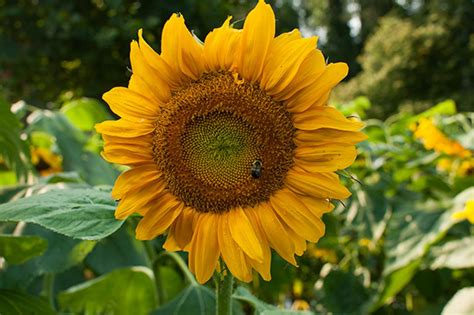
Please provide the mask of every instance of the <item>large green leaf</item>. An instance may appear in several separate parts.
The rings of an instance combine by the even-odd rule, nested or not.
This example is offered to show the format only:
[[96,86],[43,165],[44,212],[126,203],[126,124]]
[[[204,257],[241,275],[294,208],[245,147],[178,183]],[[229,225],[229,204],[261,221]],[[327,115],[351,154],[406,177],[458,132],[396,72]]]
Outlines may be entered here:
[[152,271],[144,267],[134,267],[128,268],[118,269],[107,274],[79,285],[70,288],[58,294],[58,303],[61,310],[67,312],[93,314],[121,314],[126,315],[131,314],[142,315],[147,315],[155,308],[157,303],[155,283]]
[[389,223],[387,230],[387,235],[385,241],[386,263],[385,261],[384,275],[388,275],[396,270],[401,268],[425,255],[431,245],[441,238],[454,223],[452,219],[453,210],[446,210],[442,209],[429,211],[423,211],[419,209],[412,208],[407,204],[407,209],[395,211],[392,219]]
[[416,260],[401,268],[385,277],[382,282],[379,286],[379,291],[372,300],[370,304],[370,310],[374,311],[380,307],[388,301],[405,287],[411,280],[417,271],[420,264],[420,260]]
[[20,123],[14,114],[10,110],[9,104],[0,96],[0,160],[1,160],[16,173],[18,180],[22,181],[26,180],[31,170],[29,147],[20,137],[21,129]]
[[127,224],[124,224],[120,229],[106,238],[99,241],[92,252],[87,256],[86,261],[87,264],[95,273],[100,275],[105,274],[115,269],[119,268],[135,266],[146,266],[148,262],[143,242],[136,240],[134,235],[129,230]]
[[232,298],[249,304],[253,307],[255,315],[261,314],[265,311],[276,311],[279,309],[278,308],[272,305],[266,303],[260,300],[252,294],[249,290],[245,288],[240,286],[241,287],[237,287],[237,288],[233,294]]
[[194,284],[191,284],[176,297],[176,298],[162,306],[152,313],[154,315],[189,315],[187,314],[204,315],[213,314],[215,311],[216,303],[213,291],[206,287]]
[[0,205],[0,221],[24,221],[38,224],[59,233],[75,238],[89,240],[95,240],[103,238],[117,230],[122,225],[123,221],[119,221],[114,218],[115,203],[111,198],[109,192],[91,188],[76,189],[52,190],[43,194],[21,199],[15,201]]
[[72,125],[64,115],[65,114],[55,112],[38,110],[28,117],[31,121],[29,128],[30,132],[37,131],[47,132],[56,138],[56,143],[63,157],[63,169],[66,171],[76,171],[91,185],[113,184],[119,172],[110,164],[106,162],[99,156],[95,153],[88,151],[85,147],[90,137]]
[[469,236],[461,239],[444,242],[431,248],[427,258],[431,269],[448,268],[455,269],[470,268],[474,267],[474,236]]
[[93,130],[95,124],[112,118],[102,103],[97,100],[93,99],[85,98],[81,98],[67,102],[62,106],[61,111],[76,128],[87,131]]
[[8,266],[7,272],[0,273],[0,282],[2,286],[12,288],[25,289],[39,276],[49,273],[60,273],[76,265],[80,264],[91,251],[96,243],[95,241],[81,240],[73,239],[51,231],[34,224],[27,224],[23,231],[24,235],[36,235],[48,241],[48,247],[43,255],[33,258],[20,265]]
[[444,308],[441,315],[465,315],[474,314],[474,287],[468,287],[460,290],[454,295]]
[[25,315],[29,314],[34,315],[52,315],[56,314],[52,309],[50,305],[44,300],[40,298],[22,293],[10,290],[6,290],[0,289],[0,314],[11,315]]
[[41,237],[35,236],[20,236],[4,235],[0,235],[0,257],[4,257],[8,264],[20,264],[36,256],[43,254],[46,249],[48,245],[47,241]]

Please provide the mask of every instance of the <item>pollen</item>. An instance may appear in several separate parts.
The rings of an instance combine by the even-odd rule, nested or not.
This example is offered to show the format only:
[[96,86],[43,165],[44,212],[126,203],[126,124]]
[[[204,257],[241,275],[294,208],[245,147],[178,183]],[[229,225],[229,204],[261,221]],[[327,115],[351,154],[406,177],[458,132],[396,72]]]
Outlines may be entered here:
[[[236,207],[254,206],[261,202],[267,201],[273,192],[281,188],[286,174],[293,162],[294,141],[295,129],[290,115],[283,104],[275,101],[254,84],[246,82],[236,82],[231,72],[212,72],[204,75],[197,81],[191,83],[174,92],[170,100],[163,108],[163,114],[156,123],[153,139],[153,152],[155,161],[164,175],[169,190],[183,202],[201,212],[224,212]],[[255,176],[255,161],[259,161],[259,176]]]

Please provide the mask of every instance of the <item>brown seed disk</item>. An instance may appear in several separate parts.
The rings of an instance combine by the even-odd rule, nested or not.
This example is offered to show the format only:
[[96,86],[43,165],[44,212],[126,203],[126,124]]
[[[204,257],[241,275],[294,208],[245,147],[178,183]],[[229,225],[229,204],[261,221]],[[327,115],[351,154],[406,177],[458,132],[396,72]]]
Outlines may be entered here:
[[[282,187],[285,176],[293,162],[294,140],[295,130],[289,113],[283,103],[275,101],[261,90],[257,85],[245,82],[237,84],[229,72],[215,72],[205,74],[199,79],[174,92],[169,102],[163,106],[153,137],[153,149],[155,161],[163,173],[169,190],[187,205],[201,212],[224,212],[236,207],[250,207],[268,200],[272,193]],[[252,176],[252,165],[258,158],[262,163],[260,177],[256,178]]]

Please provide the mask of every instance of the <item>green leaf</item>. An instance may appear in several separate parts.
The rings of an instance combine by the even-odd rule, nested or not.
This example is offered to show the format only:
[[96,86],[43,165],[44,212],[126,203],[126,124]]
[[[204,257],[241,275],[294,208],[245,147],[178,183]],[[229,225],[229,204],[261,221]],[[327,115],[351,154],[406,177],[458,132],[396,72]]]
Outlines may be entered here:
[[8,264],[20,264],[36,256],[42,255],[48,246],[48,244],[46,240],[40,237],[34,236],[20,236],[4,235],[0,235],[0,257],[4,257]]
[[118,229],[122,225],[123,221],[116,220],[114,216],[115,202],[110,198],[110,193],[91,188],[76,189],[56,190],[49,191],[43,194],[21,199],[15,201],[0,205],[0,221],[24,221],[38,224],[56,232],[75,238],[89,240],[95,240],[103,238],[109,235]]
[[452,115],[456,114],[456,105],[454,101],[452,100],[446,100],[442,102],[441,102],[416,116],[415,116],[417,121],[421,118],[428,118],[432,117],[436,115]]
[[75,127],[82,130],[89,131],[94,129],[95,124],[112,118],[105,108],[103,104],[97,100],[93,99],[85,98],[74,100],[65,103],[61,109],[61,111]]
[[22,182],[26,180],[31,171],[30,155],[29,148],[26,142],[21,139],[20,135],[21,131],[21,127],[20,123],[14,114],[10,110],[9,104],[1,97],[0,98],[0,159],[12,170],[16,173],[18,180]]
[[143,242],[136,240],[134,235],[127,229],[128,225],[124,224],[120,229],[106,238],[99,241],[92,252],[86,257],[86,263],[95,273],[100,275],[105,274],[115,269],[119,268],[135,266],[146,266],[148,263],[146,254]]
[[454,223],[451,217],[454,210],[448,211],[443,209],[430,211],[423,211],[418,209],[412,208],[407,204],[405,210],[394,211],[394,214],[388,226],[384,245],[386,254],[386,259],[384,271],[384,275],[388,275],[396,270],[404,267],[414,261],[424,256],[432,244],[439,240]]
[[368,290],[363,286],[361,278],[356,276],[352,273],[337,269],[333,269],[324,277],[322,289],[320,293],[322,297],[320,301],[327,311],[335,313],[344,313],[350,310],[352,314],[361,314],[361,307],[367,300],[369,296]]
[[236,300],[242,301],[251,304],[255,311],[255,314],[260,314],[264,312],[265,311],[276,311],[279,309],[278,308],[272,305],[266,303],[260,300],[256,297],[247,289],[241,286],[237,287],[237,288],[233,294],[232,298]]
[[52,315],[56,314],[47,302],[41,298],[34,296],[10,290],[0,289],[0,314],[17,315],[24,315],[28,314],[37,315]]
[[28,117],[31,121],[28,129],[30,132],[41,131],[53,135],[56,139],[56,143],[63,158],[63,169],[67,172],[78,172],[89,184],[96,185],[109,185],[113,184],[119,173],[112,165],[106,162],[97,154],[89,151],[85,148],[90,137],[78,129],[74,127],[62,113],[57,113],[45,110],[43,111],[38,110]]
[[466,237],[456,240],[444,242],[432,247],[428,255],[429,264],[431,269],[447,268],[456,269],[470,268],[474,267],[474,235],[469,237]]
[[309,311],[301,311],[283,310],[266,310],[259,314],[262,315],[314,315],[314,313]]
[[214,314],[216,305],[215,297],[213,291],[206,287],[192,284],[180,293],[177,297],[156,310],[151,315],[189,315],[187,314],[203,315]]
[[87,255],[91,252],[96,242],[94,241],[85,241],[73,239],[51,231],[34,224],[27,224],[23,231],[24,235],[36,235],[48,241],[48,247],[43,255],[33,258],[20,265],[8,266],[7,272],[0,274],[0,281],[4,287],[23,289],[27,288],[36,277],[49,273],[60,273],[82,262]]
[[393,272],[387,276],[383,279],[383,283],[379,287],[379,291],[373,300],[370,306],[370,310],[374,311],[380,307],[388,301],[399,292],[408,284],[415,274],[420,264],[420,260],[416,260],[405,266]]
[[456,293],[446,305],[442,311],[442,315],[451,315],[455,314],[462,315],[474,314],[474,287],[468,287],[460,290]]
[[126,315],[130,314],[145,315],[155,308],[157,303],[155,283],[152,271],[144,267],[133,267],[129,268],[118,269],[100,277],[70,288],[59,293],[57,297],[59,306],[62,311],[67,312],[93,314],[122,314]]

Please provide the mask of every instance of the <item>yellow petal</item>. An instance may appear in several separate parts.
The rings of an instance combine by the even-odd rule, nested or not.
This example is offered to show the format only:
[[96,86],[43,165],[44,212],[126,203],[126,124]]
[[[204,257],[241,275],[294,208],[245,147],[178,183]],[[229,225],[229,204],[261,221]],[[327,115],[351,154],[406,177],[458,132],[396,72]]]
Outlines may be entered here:
[[123,145],[117,145],[111,144],[105,146],[104,151],[100,153],[102,157],[109,162],[119,164],[130,166],[136,166],[146,164],[148,164],[153,161],[153,157],[150,148],[135,146],[135,150],[132,151],[131,148]]
[[170,228],[168,232],[166,240],[164,244],[163,243],[163,248],[168,251],[172,252],[181,250],[180,246],[177,244],[176,237],[177,235],[175,231],[175,223],[173,223]]
[[160,55],[153,50],[143,38],[143,31],[141,28],[138,32],[139,42],[139,47],[142,54],[147,63],[156,70],[159,75],[168,85],[171,89],[175,89],[181,86],[180,79],[178,75],[163,59]]
[[230,229],[232,236],[235,241],[246,254],[253,259],[259,261],[263,261],[263,254],[262,247],[256,234],[254,228],[242,208],[238,207],[229,211],[228,215],[229,217]]
[[316,198],[312,196],[297,194],[298,197],[306,206],[313,214],[319,217],[322,217],[324,213],[330,212],[334,207],[334,206],[329,200],[320,198]]
[[101,123],[95,125],[96,131],[103,134],[114,136],[125,137],[129,137],[131,138],[149,134],[153,132],[154,126],[152,120],[148,121],[144,121],[139,124],[135,122],[122,119],[114,121],[105,121]]
[[315,130],[323,128],[328,128],[346,131],[358,131],[365,125],[361,122],[347,119],[335,108],[327,106],[322,106],[318,107],[313,107],[302,113],[295,113],[293,116],[293,121],[296,128],[303,130]]
[[148,185],[142,188],[141,187],[133,189],[128,191],[122,196],[118,206],[115,212],[115,217],[118,219],[123,219],[135,212],[145,215],[148,211],[154,207],[156,200],[159,196],[164,190],[166,186],[164,181],[157,180],[152,182]]
[[229,25],[231,18],[230,15],[220,28],[215,29],[207,35],[204,44],[204,52],[205,66],[207,71],[229,70],[231,67],[235,57],[235,53],[242,33],[241,30],[234,29]]
[[261,262],[255,260],[251,258],[246,255],[246,259],[251,266],[258,272],[265,281],[271,281],[271,252],[269,244],[258,217],[255,213],[254,208],[247,208],[245,210],[250,221],[255,230],[257,236],[262,246],[263,254],[263,261]]
[[324,57],[320,50],[312,50],[308,55],[299,68],[297,73],[293,80],[289,83],[287,87],[280,92],[271,96],[278,101],[286,100],[292,97],[301,90],[312,84],[317,78],[323,74],[326,68],[326,65]]
[[295,155],[294,157],[297,165],[311,173],[316,172],[329,172],[344,169],[351,165],[356,160],[357,152],[354,146],[349,146],[341,144],[325,144],[318,146],[308,146],[298,147],[295,151]]
[[323,74],[320,76],[310,85],[296,94],[287,101],[288,110],[292,112],[302,112],[313,106],[319,99],[323,97],[348,74],[348,66],[344,63],[335,63],[327,66]]
[[104,150],[101,155],[108,161],[112,163],[116,163],[125,165],[129,165],[150,164],[153,160],[151,137],[147,135],[134,138],[125,138],[105,135],[102,135],[104,142]]
[[193,234],[193,222],[195,214],[193,210],[189,207],[185,207],[180,215],[177,219],[174,225],[174,229],[176,234],[175,238],[178,245],[182,250],[186,249],[189,243],[191,242]]
[[[151,98],[149,93],[151,92],[154,97],[154,99],[158,100],[160,104],[165,104],[169,99],[171,95],[170,90],[168,85],[162,78],[158,72],[152,67],[148,63],[145,59],[136,41],[132,41],[131,46],[130,54],[130,58],[132,69],[133,75],[141,80],[141,85],[145,84],[147,86],[146,88],[142,86],[139,91],[141,93],[148,93],[145,95]],[[138,88],[138,82],[132,82],[132,86]]]
[[136,229],[136,238],[140,240],[147,240],[152,239],[164,233],[170,226],[181,212],[184,205],[172,195],[167,193],[160,196],[160,198],[157,198],[153,209],[150,209],[140,221]]
[[346,131],[324,128],[309,131],[305,130],[298,130],[295,135],[295,141],[298,146],[306,145],[309,146],[316,146],[323,145],[327,143],[339,143],[344,144],[353,145],[362,141],[366,140],[368,137],[361,132],[355,131]]
[[303,255],[307,248],[307,243],[305,239],[299,235],[289,226],[286,223],[282,222],[289,236],[289,239],[293,242],[295,249],[295,254],[299,256]]
[[146,123],[156,118],[159,113],[159,105],[138,93],[126,88],[120,87],[116,87],[103,95],[103,99],[108,103],[112,111],[119,116],[130,121],[139,122],[144,122]]
[[228,220],[229,214],[225,213],[219,216],[217,228],[217,236],[221,254],[224,261],[227,266],[232,274],[240,280],[246,282],[251,281],[252,275],[245,259],[245,256],[242,250],[237,244],[232,237],[230,229],[230,224],[233,224]]
[[285,33],[275,38],[272,43],[266,65],[265,65],[260,84],[260,87],[270,95],[274,95],[281,92],[289,86],[297,74],[299,68],[310,52],[316,48],[317,37],[296,39],[288,33]]
[[294,167],[288,171],[285,181],[288,187],[292,190],[297,193],[314,196],[319,198],[340,199],[346,199],[351,195],[350,191],[340,183],[339,178],[335,173],[308,173],[303,170],[296,167]]
[[182,77],[182,81],[186,80],[185,78],[196,80],[201,76],[204,70],[203,49],[202,45],[196,40],[186,27],[183,15],[173,14],[164,26],[162,36],[162,51],[161,55],[164,61],[177,73]]
[[140,189],[144,186],[147,186],[153,183],[160,178],[161,174],[154,163],[149,165],[145,165],[132,168],[122,173],[117,179],[115,183],[112,191],[112,195],[115,200],[121,199],[126,192],[136,189]]
[[194,271],[197,281],[202,284],[208,281],[216,269],[218,258],[220,254],[216,229],[218,216],[214,214],[206,213],[202,213],[199,217],[194,235],[192,240],[191,249],[189,255],[189,261],[190,269]]
[[263,229],[271,247],[275,249],[278,254],[290,263],[296,266],[297,264],[294,255],[295,250],[294,245],[281,222],[275,214],[273,208],[266,204],[261,204],[255,211],[259,218]]
[[238,72],[245,79],[251,82],[254,82],[260,79],[271,43],[275,34],[275,17],[272,8],[262,0],[259,0],[257,6],[250,12],[245,20],[241,40],[236,55],[235,66]]
[[296,232],[300,236],[312,242],[317,242],[324,234],[324,225],[319,217],[315,216],[297,197],[294,193],[284,187],[271,196],[270,201],[272,207],[282,220]]

